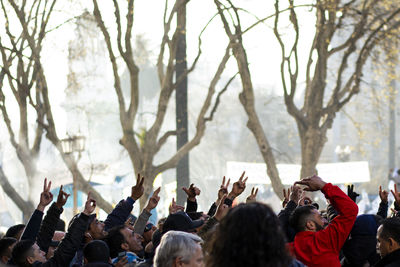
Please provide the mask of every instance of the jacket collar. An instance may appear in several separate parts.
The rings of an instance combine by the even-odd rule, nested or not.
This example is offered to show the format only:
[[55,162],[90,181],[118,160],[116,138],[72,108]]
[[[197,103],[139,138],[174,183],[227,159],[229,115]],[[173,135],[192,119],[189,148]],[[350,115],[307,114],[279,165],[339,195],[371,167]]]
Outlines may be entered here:
[[378,262],[375,266],[376,267],[382,267],[394,262],[399,261],[400,263],[400,249],[398,249],[387,255]]

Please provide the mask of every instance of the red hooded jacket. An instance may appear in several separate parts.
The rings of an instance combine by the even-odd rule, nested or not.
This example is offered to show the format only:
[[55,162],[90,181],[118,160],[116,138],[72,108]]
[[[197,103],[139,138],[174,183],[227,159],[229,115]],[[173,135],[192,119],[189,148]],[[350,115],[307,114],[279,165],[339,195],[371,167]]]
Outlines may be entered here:
[[324,229],[316,232],[309,231],[305,231],[297,233],[294,240],[290,245],[291,245],[297,259],[309,267],[319,266],[330,267],[340,267],[339,253],[351,230],[358,214],[358,207],[340,188],[329,183],[327,183],[321,190],[334,207],[339,215],[333,219],[331,223]]

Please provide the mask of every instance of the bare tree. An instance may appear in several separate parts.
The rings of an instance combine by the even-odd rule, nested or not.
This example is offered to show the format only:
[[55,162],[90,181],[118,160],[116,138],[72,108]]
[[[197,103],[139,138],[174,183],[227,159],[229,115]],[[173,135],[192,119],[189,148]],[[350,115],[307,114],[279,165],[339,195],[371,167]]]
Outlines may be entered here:
[[[29,103],[35,100],[37,104],[36,115],[38,119],[43,120],[44,114],[39,91],[35,91],[36,69],[33,58],[26,54],[27,39],[21,31],[18,35],[12,33],[7,7],[3,0],[1,2],[2,11],[6,21],[5,26],[5,38],[0,40],[0,50],[2,58],[2,64],[0,88],[0,109],[2,113],[3,120],[9,133],[10,142],[15,149],[17,156],[24,168],[29,187],[31,189],[37,173],[36,163],[39,155],[43,132],[43,128],[39,125],[35,126],[33,141],[29,137],[29,130],[28,115]],[[48,19],[46,15],[40,16],[42,8],[36,0],[32,5],[27,13],[28,19],[34,27],[35,36],[39,49],[41,48]],[[7,194],[13,200],[23,213],[25,222],[29,218],[35,208],[30,197],[30,190],[28,192],[27,202],[13,189],[3,171],[1,171],[1,177],[3,188]],[[19,119],[18,136],[13,128],[11,120],[7,110],[5,87],[3,83],[4,79],[6,79],[15,101],[17,103],[19,112]]]
[[[76,179],[76,187],[84,192],[91,191],[96,199],[99,206],[107,212],[111,212],[112,208],[111,204],[104,200],[100,194],[85,180],[79,169],[73,155],[65,154],[61,146],[60,140],[56,132],[56,125],[53,117],[46,78],[41,59],[43,41],[50,30],[48,25],[57,0],[34,0],[29,2],[8,0],[9,4],[15,15],[20,28],[18,34],[13,33],[9,27],[10,23],[4,0],[0,0],[7,23],[4,25],[10,46],[1,43],[1,49],[3,65],[1,75],[8,78],[9,84],[19,108],[20,116],[19,138],[17,143],[7,110],[3,85],[0,90],[0,108],[2,112],[4,121],[9,132],[11,143],[15,147],[17,154],[25,169],[29,183],[32,183],[36,172],[36,160],[40,151],[40,146],[44,131],[46,136],[59,152],[68,169]],[[34,141],[31,148],[29,144],[28,111],[29,104],[35,110],[37,122]],[[19,206],[16,198],[11,191],[9,195]],[[18,31],[17,26],[13,30]],[[32,208],[31,203],[28,207]]]
[[[315,173],[315,168],[327,139],[326,134],[331,127],[336,114],[345,105],[360,91],[364,67],[371,53],[385,37],[392,34],[399,27],[400,19],[400,9],[393,0],[377,1],[366,0],[360,1],[318,0],[306,6],[316,18],[315,33],[310,49],[308,60],[304,67],[306,71],[303,106],[299,107],[295,100],[296,94],[304,93],[299,88],[299,72],[300,66],[298,54],[300,33],[300,28],[297,14],[299,9],[305,6],[296,6],[293,0],[281,1],[275,0],[275,14],[258,21],[247,29],[242,29],[239,12],[242,10],[233,5],[232,1],[226,0],[226,7],[220,0],[214,0],[223,24],[225,31],[231,42],[242,81],[243,90],[240,96],[240,100],[248,116],[249,120],[247,125],[255,137],[268,168],[268,172],[275,192],[281,196],[282,186],[276,166],[275,158],[267,139],[267,134],[263,130],[254,107],[254,95],[253,88],[246,51],[243,45],[243,34],[251,28],[269,18],[274,18],[274,32],[281,49],[282,56],[280,70],[285,103],[288,112],[296,121],[301,144],[301,163],[302,167],[300,177],[305,177]],[[283,38],[280,26],[282,14],[288,14],[292,40],[288,41]],[[330,78],[328,72],[336,73]],[[233,22],[227,18],[228,13],[231,17]],[[282,1],[286,6],[282,9]]]
[[[230,57],[230,47],[229,45],[209,85],[207,94],[197,118],[196,131],[192,138],[166,161],[155,166],[154,158],[169,138],[175,136],[180,129],[175,129],[160,133],[162,127],[171,96],[181,80],[193,71],[201,53],[200,49],[192,64],[184,74],[174,80],[175,66],[175,59],[179,34],[179,25],[173,28],[173,22],[179,8],[185,6],[190,1],[184,0],[174,1],[173,6],[169,7],[166,0],[164,15],[164,31],[161,42],[157,63],[158,76],[161,89],[159,94],[158,105],[154,121],[149,129],[144,129],[140,141],[135,134],[135,124],[139,102],[139,68],[134,59],[132,44],[132,29],[134,25],[134,0],[126,1],[126,6],[120,9],[120,4],[117,0],[113,0],[117,35],[116,40],[112,40],[109,30],[111,28],[104,23],[103,16],[106,11],[101,11],[97,0],[93,0],[94,8],[94,15],[105,40],[114,76],[114,87],[118,100],[121,126],[123,134],[120,143],[127,151],[130,157],[135,174],[140,173],[146,177],[144,184],[145,188],[144,196],[141,200],[141,206],[143,205],[152,190],[152,183],[157,174],[176,166],[179,160],[194,147],[199,144],[201,139],[205,132],[206,122],[212,119],[218,100],[212,106],[212,101],[216,90],[216,86]],[[120,67],[117,60],[120,56],[123,61],[123,67],[128,70],[130,80],[129,97],[124,96],[121,86]],[[126,20],[124,24],[121,19],[126,13]]]

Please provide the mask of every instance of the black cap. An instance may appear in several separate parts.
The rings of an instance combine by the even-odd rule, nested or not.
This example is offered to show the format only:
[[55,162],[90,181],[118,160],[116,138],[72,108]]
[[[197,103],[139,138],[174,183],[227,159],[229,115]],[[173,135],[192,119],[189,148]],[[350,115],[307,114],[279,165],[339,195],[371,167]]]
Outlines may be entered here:
[[163,233],[165,233],[171,230],[190,232],[204,224],[204,221],[200,219],[201,220],[192,220],[185,212],[181,211],[169,215],[164,223],[163,228]]

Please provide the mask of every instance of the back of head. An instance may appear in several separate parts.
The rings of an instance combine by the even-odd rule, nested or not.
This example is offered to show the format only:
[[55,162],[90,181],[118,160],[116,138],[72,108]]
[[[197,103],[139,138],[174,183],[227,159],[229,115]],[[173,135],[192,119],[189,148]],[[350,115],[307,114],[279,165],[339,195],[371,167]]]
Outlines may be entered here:
[[386,240],[388,240],[390,237],[400,245],[400,218],[398,217],[394,217],[392,218],[388,218],[383,221],[382,226],[382,230],[380,236],[382,238]]
[[277,216],[269,206],[259,203],[251,203],[249,204],[241,204],[236,207],[231,209],[217,227],[216,231],[206,249],[208,250],[207,266],[214,267],[222,267],[249,266],[258,267],[275,266],[273,267],[287,266],[292,260],[287,251],[285,245],[286,241]]
[[20,267],[32,266],[27,262],[26,258],[29,256],[32,256],[33,252],[32,246],[34,245],[34,241],[30,240],[23,240],[18,242],[17,242],[13,249],[12,254],[12,259],[14,263],[15,264]]
[[10,247],[15,243],[18,241],[14,238],[10,237],[5,237],[1,239],[0,240],[0,264],[3,260],[3,256],[8,261],[9,258],[11,258],[11,251]]
[[121,226],[116,226],[110,229],[107,236],[105,240],[109,248],[111,258],[116,258],[118,255],[118,253],[123,251],[121,247],[121,244],[125,242],[125,239],[121,231],[125,226],[123,225],[119,225]]
[[174,262],[178,257],[183,262],[187,264],[195,253],[196,249],[200,247],[201,238],[193,234],[188,233],[179,231],[174,231],[172,230],[163,235],[161,239],[160,245],[157,247],[154,259],[154,267],[167,267],[174,266]]
[[108,246],[104,241],[100,240],[94,240],[85,245],[84,250],[83,248],[84,257],[87,261],[89,263],[97,262],[108,263],[110,259],[110,254]]
[[307,222],[309,218],[313,213],[312,212],[316,207],[312,205],[306,205],[304,206],[300,206],[295,209],[292,213],[290,217],[290,224],[295,230],[297,232],[305,231]]
[[5,237],[12,237],[17,239],[18,240],[19,240],[25,227],[25,225],[23,224],[18,224],[13,226],[8,229],[5,235]]

